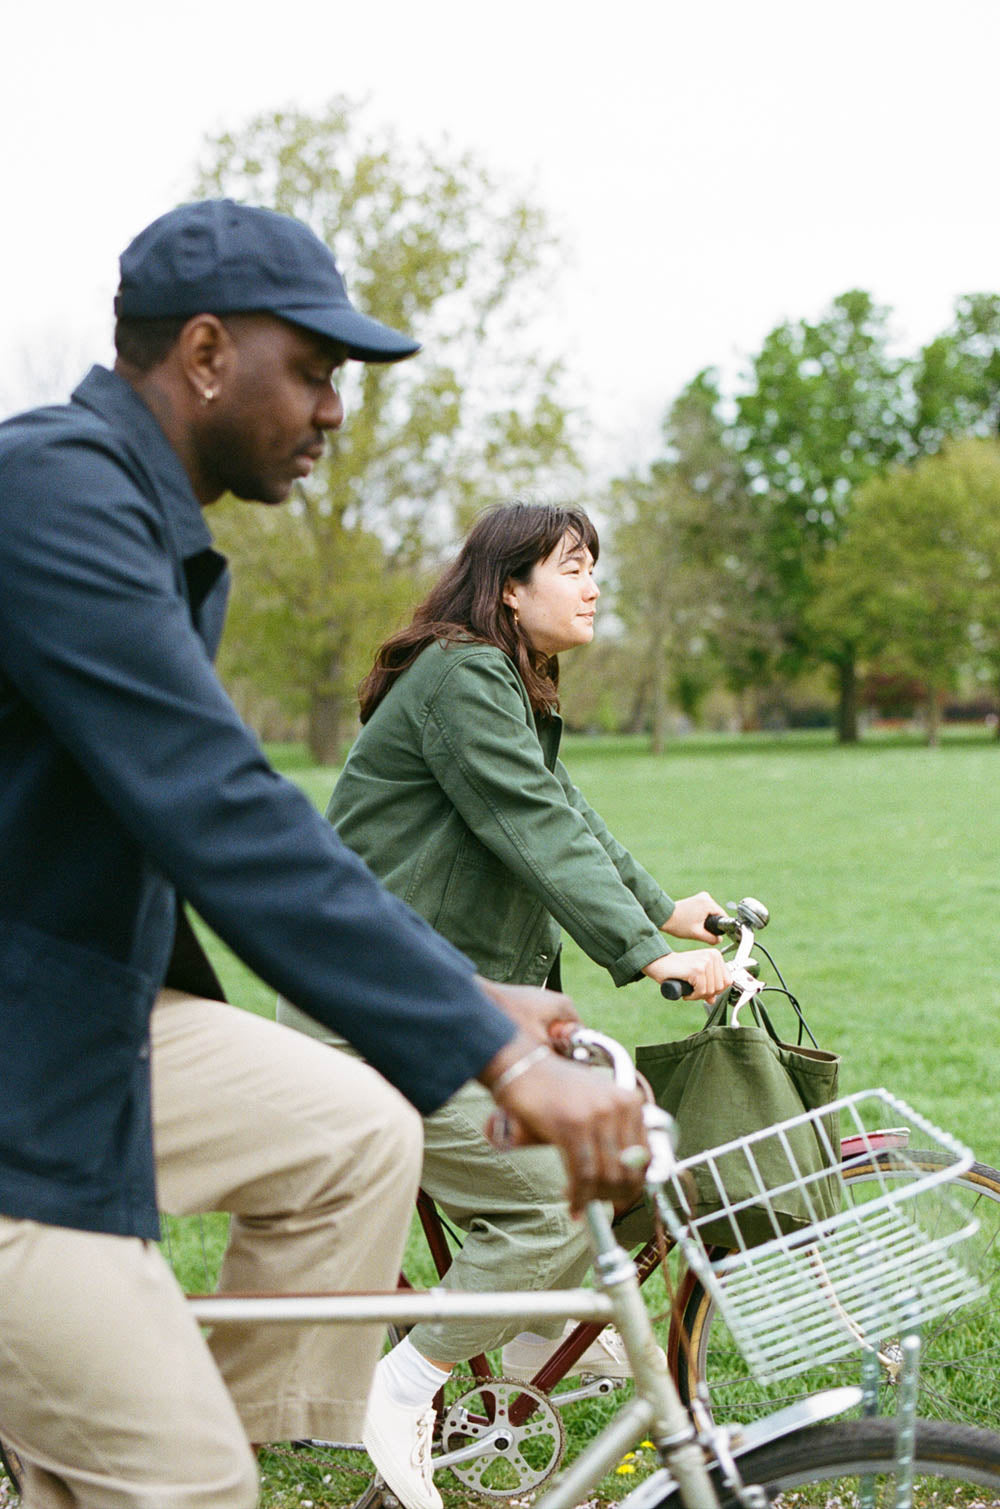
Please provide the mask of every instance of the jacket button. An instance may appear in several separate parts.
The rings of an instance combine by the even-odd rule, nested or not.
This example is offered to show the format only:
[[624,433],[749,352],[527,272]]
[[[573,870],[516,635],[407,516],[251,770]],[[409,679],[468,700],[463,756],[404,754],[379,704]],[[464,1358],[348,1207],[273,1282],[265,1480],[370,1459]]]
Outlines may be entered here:
[[549,962],[550,955],[544,953],[540,953],[537,957],[537,961],[543,964]]

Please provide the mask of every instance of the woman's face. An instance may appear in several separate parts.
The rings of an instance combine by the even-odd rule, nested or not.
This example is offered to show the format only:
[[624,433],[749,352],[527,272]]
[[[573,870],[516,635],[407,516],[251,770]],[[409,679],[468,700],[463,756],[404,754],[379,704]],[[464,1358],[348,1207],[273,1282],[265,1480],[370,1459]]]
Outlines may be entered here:
[[593,639],[595,608],[599,590],[594,579],[594,560],[588,548],[567,532],[553,551],[533,567],[527,583],[509,578],[503,593],[503,602],[515,611],[521,629],[534,651],[550,656],[560,654],[577,645],[588,643]]

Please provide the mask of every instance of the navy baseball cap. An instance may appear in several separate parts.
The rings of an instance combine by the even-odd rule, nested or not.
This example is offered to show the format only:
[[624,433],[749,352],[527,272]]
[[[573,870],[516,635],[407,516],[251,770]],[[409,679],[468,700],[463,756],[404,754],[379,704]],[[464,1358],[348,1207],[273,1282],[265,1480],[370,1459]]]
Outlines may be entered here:
[[159,217],[133,240],[120,257],[120,285],[113,306],[119,318],[155,318],[262,311],[346,345],[352,359],[371,362],[392,362],[412,355],[421,348],[415,340],[359,312],[351,303],[330,250],[306,225],[288,215],[219,198],[182,205]]

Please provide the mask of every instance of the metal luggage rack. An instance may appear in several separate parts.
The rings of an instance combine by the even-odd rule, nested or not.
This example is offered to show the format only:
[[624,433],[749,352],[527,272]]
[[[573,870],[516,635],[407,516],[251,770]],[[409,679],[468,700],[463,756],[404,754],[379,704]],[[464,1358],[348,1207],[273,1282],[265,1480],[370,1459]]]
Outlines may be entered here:
[[[757,1381],[768,1382],[865,1350],[877,1354],[882,1337],[899,1335],[979,1297],[983,1288],[951,1251],[976,1232],[979,1223],[948,1197],[947,1184],[971,1168],[972,1153],[883,1088],[854,1094],[760,1132],[679,1161],[658,1208],[690,1267],[709,1290]],[[842,1134],[852,1138],[852,1162],[869,1158],[873,1169],[862,1203],[851,1203],[844,1186],[839,1141],[829,1130],[839,1124]],[[787,1136],[811,1123],[822,1167],[801,1171]],[[793,1191],[812,1219],[789,1234],[782,1232],[780,1215]],[[704,1201],[707,1188],[722,1208],[710,1214],[692,1215],[691,1198]],[[838,1213],[822,1215],[821,1193],[836,1181]],[[751,1220],[773,1234],[755,1244],[744,1235]],[[765,1179],[760,1163],[788,1169],[788,1180]],[[906,1131],[914,1147],[919,1140],[921,1167],[908,1157]],[[755,1192],[735,1199],[725,1193],[735,1185]],[[896,1132],[891,1153],[884,1152],[886,1127]]]

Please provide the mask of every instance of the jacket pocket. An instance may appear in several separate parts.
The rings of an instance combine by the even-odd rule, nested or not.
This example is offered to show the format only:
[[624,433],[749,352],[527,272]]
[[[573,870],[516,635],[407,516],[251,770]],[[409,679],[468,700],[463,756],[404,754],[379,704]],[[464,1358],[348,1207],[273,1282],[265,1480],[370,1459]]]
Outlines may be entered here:
[[143,1141],[149,1139],[149,1076],[148,1021],[155,987],[145,975],[101,955],[19,923],[0,921],[0,1048],[4,1094],[0,1098],[0,1160],[17,1182],[19,1172],[26,1178],[120,1186],[138,1171],[131,1167]]
[[431,924],[474,962],[482,974],[499,981],[512,980],[528,982],[526,953],[549,919],[544,907],[532,893],[513,878],[508,868],[475,839],[465,841],[459,848],[448,879],[437,918]]

